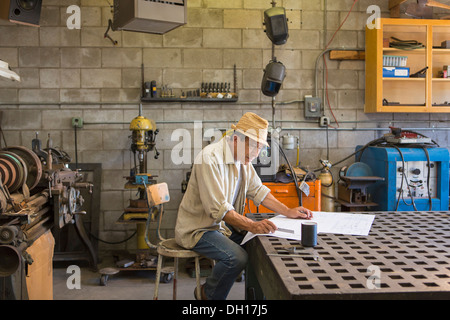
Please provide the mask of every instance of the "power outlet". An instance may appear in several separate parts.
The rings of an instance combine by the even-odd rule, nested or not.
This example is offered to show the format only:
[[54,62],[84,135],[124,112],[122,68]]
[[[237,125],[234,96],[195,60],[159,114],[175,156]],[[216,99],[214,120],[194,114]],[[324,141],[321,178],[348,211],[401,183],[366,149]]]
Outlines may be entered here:
[[329,125],[330,125],[330,118],[325,116],[321,116],[323,117],[320,117],[319,123],[320,127],[325,127]]
[[73,118],[72,119],[72,127],[81,128],[83,128],[83,119],[80,117],[75,117]]

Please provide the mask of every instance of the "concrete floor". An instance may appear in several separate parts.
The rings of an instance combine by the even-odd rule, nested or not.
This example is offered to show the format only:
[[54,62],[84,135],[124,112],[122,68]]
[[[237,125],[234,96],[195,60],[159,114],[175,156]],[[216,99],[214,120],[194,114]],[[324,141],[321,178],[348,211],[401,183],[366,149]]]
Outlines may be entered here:
[[[67,283],[69,279],[69,284],[74,283],[70,277],[74,275],[70,270],[68,273],[67,265],[63,267],[54,267],[53,272],[53,291],[54,300],[152,300],[154,293],[156,271],[151,270],[145,271],[121,271],[115,275],[109,276],[105,286],[100,285],[100,280],[101,274],[93,271],[88,267],[80,266],[81,279],[80,284],[81,289],[69,289]],[[186,271],[184,265],[184,261],[180,259],[179,275],[177,283],[177,300],[195,300],[193,293],[196,285],[196,278],[191,278]],[[245,299],[245,281],[235,283],[228,296],[228,300],[241,300]],[[168,283],[160,283],[159,288],[159,300],[172,300],[173,284],[173,280]],[[99,270],[106,267],[114,267],[114,261],[111,255],[103,255],[98,266]],[[206,278],[202,276],[201,283],[203,284]]]

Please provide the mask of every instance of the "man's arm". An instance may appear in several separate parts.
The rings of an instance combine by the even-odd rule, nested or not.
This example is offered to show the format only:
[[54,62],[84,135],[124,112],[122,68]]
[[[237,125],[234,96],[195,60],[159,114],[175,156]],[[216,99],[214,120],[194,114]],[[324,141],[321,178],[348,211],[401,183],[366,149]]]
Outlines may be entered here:
[[279,213],[289,218],[311,219],[313,215],[311,211],[303,207],[289,208],[278,200],[269,192],[261,204],[265,207],[277,213]]
[[234,227],[244,230],[248,231],[254,234],[264,234],[274,232],[277,228],[272,222],[268,220],[254,221],[238,213],[234,210],[229,210],[225,215],[223,219],[226,223]]

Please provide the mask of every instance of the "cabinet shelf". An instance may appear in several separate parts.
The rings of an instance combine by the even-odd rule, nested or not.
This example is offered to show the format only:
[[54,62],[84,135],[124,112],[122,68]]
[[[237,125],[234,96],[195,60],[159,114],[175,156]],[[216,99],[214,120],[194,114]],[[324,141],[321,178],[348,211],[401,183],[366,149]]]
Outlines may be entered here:
[[403,82],[410,82],[408,81],[417,82],[425,82],[426,80],[426,78],[397,78],[387,77],[383,77],[383,81],[385,82],[386,81]]
[[[380,29],[366,29],[366,74],[365,105],[364,109],[365,113],[387,112],[391,113],[400,112],[419,113],[450,112],[450,106],[445,103],[450,100],[450,78],[438,78],[445,65],[450,65],[450,49],[440,48],[442,41],[449,40],[450,28],[450,22],[443,20],[380,18]],[[425,78],[393,78],[383,77],[383,55],[404,56],[408,58],[406,67],[410,68],[410,74],[414,74],[425,67],[429,67]],[[412,50],[403,50],[396,48],[389,48],[383,47],[383,39],[394,37],[403,40],[415,40],[423,44],[424,48]],[[389,105],[383,104],[383,100],[390,101]]]

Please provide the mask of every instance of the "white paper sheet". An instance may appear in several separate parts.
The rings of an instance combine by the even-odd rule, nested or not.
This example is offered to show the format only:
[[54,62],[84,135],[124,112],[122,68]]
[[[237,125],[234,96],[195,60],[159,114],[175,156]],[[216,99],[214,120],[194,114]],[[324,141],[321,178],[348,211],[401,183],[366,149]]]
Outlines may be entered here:
[[301,223],[305,221],[313,221],[317,223],[318,233],[328,233],[350,235],[366,236],[369,234],[375,215],[334,212],[313,212],[313,218],[309,220],[295,219],[291,219],[281,215],[269,219],[281,230],[277,230],[273,233],[265,234],[255,234],[248,232],[241,244],[243,244],[252,239],[253,237],[261,235],[266,236],[272,236],[289,239],[297,240],[301,240]]

